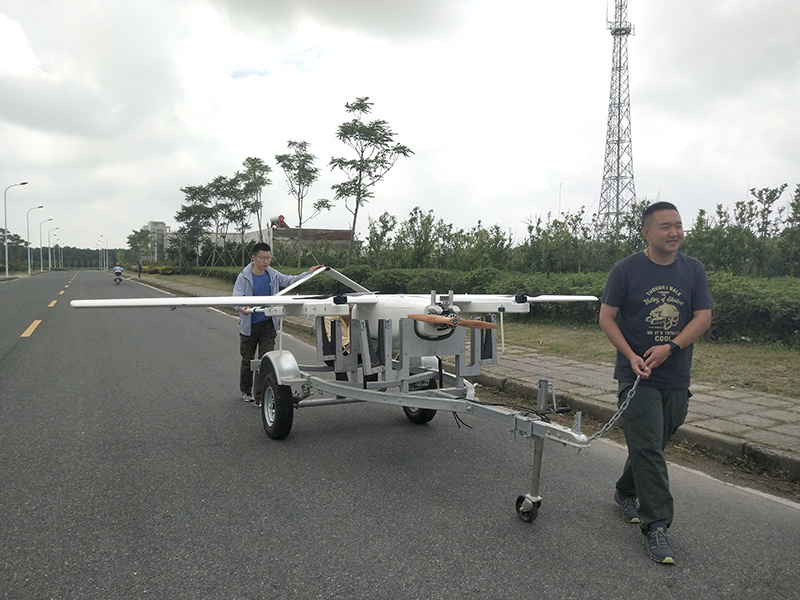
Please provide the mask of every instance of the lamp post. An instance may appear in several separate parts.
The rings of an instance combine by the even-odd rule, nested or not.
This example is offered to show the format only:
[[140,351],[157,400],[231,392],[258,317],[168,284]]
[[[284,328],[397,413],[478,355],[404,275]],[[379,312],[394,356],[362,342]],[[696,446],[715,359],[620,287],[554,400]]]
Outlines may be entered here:
[[[53,247],[49,248],[49,267],[51,259],[56,264],[56,268],[58,268],[57,259],[57,250],[59,241],[58,234],[54,233],[52,238],[52,242]],[[52,254],[52,258],[50,258],[51,252]]]
[[54,220],[52,219],[54,218],[50,218],[43,220],[40,224],[40,271],[43,272],[43,255],[42,248],[43,250],[42,233],[42,225],[46,222]]
[[48,230],[48,271],[52,270],[51,269],[51,244],[50,240],[51,236],[50,235],[52,231],[59,229],[58,225],[57,227]]
[[27,234],[26,232],[27,240],[27,251],[28,273],[30,276],[31,272],[31,246],[30,242],[29,219],[30,211],[43,208],[45,206],[41,205],[39,206],[33,207],[27,211],[26,216],[26,224]]
[[102,234],[100,234],[101,241],[104,245],[105,250],[104,255],[104,270],[108,269],[109,257],[109,250],[108,239]]
[[26,185],[29,183],[25,181],[13,184],[5,188],[4,193],[4,234],[5,256],[5,276],[8,277],[9,275],[8,242],[8,234],[7,211],[7,201],[6,194],[7,190],[12,187]]

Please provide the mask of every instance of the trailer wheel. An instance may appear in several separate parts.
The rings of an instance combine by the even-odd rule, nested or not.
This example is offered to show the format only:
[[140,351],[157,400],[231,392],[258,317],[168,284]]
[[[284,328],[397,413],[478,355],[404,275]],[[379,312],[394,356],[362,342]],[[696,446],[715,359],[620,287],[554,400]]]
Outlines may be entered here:
[[516,500],[515,507],[518,517],[525,522],[532,522],[538,515],[538,511],[541,504],[541,500],[535,501],[528,496],[524,495],[520,495]]
[[408,419],[414,423],[419,424],[423,424],[432,420],[435,416],[437,411],[432,409],[426,409],[407,407],[404,406],[403,409]]
[[262,382],[262,420],[265,431],[271,439],[283,439],[288,436],[292,428],[294,412],[294,405],[290,386],[278,385],[276,374],[271,364],[267,362],[266,370]]
[[[425,409],[409,407],[404,406],[403,409],[406,416],[411,422],[418,424],[423,424],[432,420],[435,416],[437,411],[433,409]],[[438,387],[435,379],[431,379],[426,383],[422,384],[419,389],[435,389]]]

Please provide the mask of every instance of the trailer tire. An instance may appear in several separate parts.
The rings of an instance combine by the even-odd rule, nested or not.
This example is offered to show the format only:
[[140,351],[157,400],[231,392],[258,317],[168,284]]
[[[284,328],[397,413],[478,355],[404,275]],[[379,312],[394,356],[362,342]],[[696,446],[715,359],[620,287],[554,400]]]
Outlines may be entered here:
[[262,384],[262,395],[261,411],[263,425],[266,433],[270,438],[278,440],[286,438],[289,434],[293,425],[294,405],[290,386],[278,385],[276,373],[272,364],[266,361]]
[[419,424],[423,424],[432,420],[435,416],[437,411],[433,409],[426,409],[407,407],[404,406],[403,409],[407,418],[414,423]]
[[[404,406],[403,409],[406,416],[410,421],[416,424],[424,424],[432,420],[435,416],[437,411],[433,409],[424,409]],[[424,385],[424,389],[435,389],[438,387],[435,379],[430,379],[426,385]]]

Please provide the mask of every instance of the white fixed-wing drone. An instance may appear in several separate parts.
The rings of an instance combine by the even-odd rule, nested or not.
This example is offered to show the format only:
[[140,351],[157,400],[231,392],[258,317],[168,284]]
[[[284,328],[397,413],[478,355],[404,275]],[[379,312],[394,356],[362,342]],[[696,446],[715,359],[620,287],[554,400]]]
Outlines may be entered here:
[[[496,314],[510,313],[528,313],[531,303],[597,301],[595,296],[452,294],[376,294],[331,268],[323,267],[273,296],[180,297],[136,299],[73,300],[70,305],[79,308],[152,307],[230,307],[247,305],[270,316],[303,316],[315,318],[317,364],[299,365],[292,353],[281,347],[250,363],[255,375],[262,378],[261,418],[268,437],[282,440],[291,432],[296,408],[360,402],[371,402],[401,406],[410,421],[420,424],[429,422],[438,411],[469,414],[505,425],[513,438],[520,434],[534,449],[532,492],[518,496],[514,509],[524,522],[536,519],[541,501],[539,486],[544,438],[579,448],[588,448],[590,439],[581,432],[581,417],[577,413],[572,429],[550,422],[545,413],[564,410],[557,406],[555,391],[546,379],[540,379],[536,410],[526,414],[500,406],[483,404],[476,399],[474,385],[466,378],[479,376],[483,365],[498,363]],[[323,271],[352,291],[328,296],[294,295],[290,293]],[[350,343],[346,349],[342,344],[343,317],[349,317]],[[331,380],[330,373],[347,373],[347,380]],[[453,364],[452,372],[445,371],[443,357]],[[479,315],[475,318],[465,318],[461,315]]]

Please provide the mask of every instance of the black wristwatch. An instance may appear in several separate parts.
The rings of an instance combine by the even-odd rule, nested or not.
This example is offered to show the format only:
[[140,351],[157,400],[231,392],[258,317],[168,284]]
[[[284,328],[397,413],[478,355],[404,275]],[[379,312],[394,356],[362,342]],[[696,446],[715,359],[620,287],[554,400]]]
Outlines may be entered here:
[[679,345],[672,341],[669,341],[668,344],[670,347],[670,353],[671,355],[675,355],[679,352],[680,352],[681,348]]

